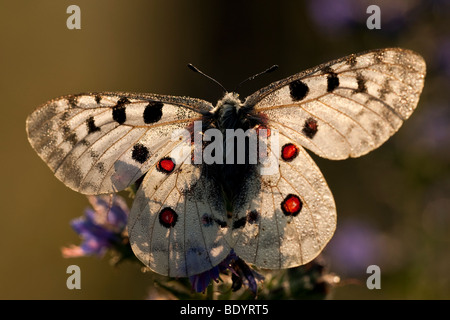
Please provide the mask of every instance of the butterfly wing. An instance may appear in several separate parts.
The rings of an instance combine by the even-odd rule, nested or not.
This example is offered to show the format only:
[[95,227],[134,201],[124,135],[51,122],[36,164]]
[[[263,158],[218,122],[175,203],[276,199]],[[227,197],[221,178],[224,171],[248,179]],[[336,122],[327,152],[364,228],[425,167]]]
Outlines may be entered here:
[[425,62],[421,56],[411,51],[397,48],[376,50],[352,55],[324,64],[271,84],[248,97],[245,103],[245,108],[265,115],[270,125],[295,141],[322,157],[330,159],[342,159],[361,156],[378,147],[397,131],[404,121],[409,117],[416,107],[423,87],[426,70]]
[[271,129],[272,143],[268,149],[270,157],[265,165],[266,169],[270,168],[276,171],[263,173],[260,178],[248,182],[246,192],[237,200],[236,207],[240,208],[234,218],[232,240],[236,254],[246,261],[259,267],[273,269],[289,268],[307,263],[316,257],[332,237],[336,224],[336,211],[333,197],[318,167],[303,148],[283,134]]
[[[199,167],[187,163],[191,153],[182,152],[184,147],[191,148],[191,144],[186,142],[190,136],[172,136],[179,129],[183,129],[210,111],[212,107],[208,102],[191,98],[144,94],[116,93],[93,93],[64,97],[50,101],[30,115],[27,121],[27,134],[32,146],[60,180],[73,189],[85,194],[110,193],[122,190],[146,174],[137,193],[130,215],[128,225],[131,246],[138,258],[156,272],[172,276],[187,276],[205,271],[221,262],[230,251],[226,238],[225,211],[221,195],[214,193],[215,187],[202,175]],[[181,151],[173,157],[174,150]]]
[[39,155],[49,166],[57,178],[74,190],[86,194],[99,194],[120,191],[133,183],[152,167],[161,156],[174,146],[170,143],[172,130],[185,127],[192,121],[201,119],[202,114],[207,113],[212,107],[208,102],[193,98],[146,94],[116,93],[85,94],[66,96],[50,101],[35,111],[28,117],[26,125],[29,142]]
[[130,215],[128,226],[130,241],[133,251],[142,262],[155,272],[174,277],[185,277],[201,273],[217,265],[227,256],[230,251],[226,212],[220,189],[212,180],[207,178],[202,171],[201,166],[185,163],[192,157],[190,152],[182,158],[172,157],[168,154],[149,170],[136,196]]
[[243,111],[257,114],[264,119],[272,134],[279,133],[278,145],[270,144],[271,164],[279,169],[276,173],[263,175],[248,182],[246,191],[237,202],[233,225],[232,242],[235,252],[246,261],[265,268],[287,268],[304,264],[316,257],[333,235],[336,224],[336,210],[332,195],[319,169],[302,147],[306,147],[320,156],[331,159],[341,159],[360,156],[378,147],[394,134],[415,109],[424,84],[425,63],[419,55],[409,50],[397,49],[382,49],[345,57],[319,66],[274,83],[258,91],[246,99]]

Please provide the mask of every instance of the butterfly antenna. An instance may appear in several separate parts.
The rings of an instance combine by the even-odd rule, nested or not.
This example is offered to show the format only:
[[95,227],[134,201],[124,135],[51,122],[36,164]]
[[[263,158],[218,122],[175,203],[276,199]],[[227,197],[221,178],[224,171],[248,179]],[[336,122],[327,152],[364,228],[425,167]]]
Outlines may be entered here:
[[221,87],[225,94],[227,91],[224,86],[215,79],[209,76],[201,71],[196,67],[190,63],[187,65],[189,69],[193,71],[202,75],[211,80],[215,83]]
[[234,91],[235,92],[245,83],[249,81],[253,80],[258,77],[265,74],[270,73],[276,70],[280,66],[276,65],[274,65],[269,68],[263,71],[248,78],[244,80],[238,84]]

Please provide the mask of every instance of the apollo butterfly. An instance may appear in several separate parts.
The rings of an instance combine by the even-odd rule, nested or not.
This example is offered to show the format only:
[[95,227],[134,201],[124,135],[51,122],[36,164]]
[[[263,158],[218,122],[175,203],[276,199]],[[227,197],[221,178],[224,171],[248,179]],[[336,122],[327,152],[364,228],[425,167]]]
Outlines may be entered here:
[[[71,95],[49,101],[29,115],[26,126],[29,142],[59,180],[75,191],[90,195],[118,192],[139,181],[139,185],[128,222],[128,231],[133,251],[144,264],[160,274],[181,277],[197,274],[216,266],[233,250],[243,260],[258,267],[271,269],[295,267],[307,263],[316,257],[332,237],[336,226],[336,210],[333,196],[319,169],[304,148],[322,157],[335,160],[361,156],[378,147],[395,133],[416,108],[424,83],[425,63],[421,56],[409,50],[395,48],[375,50],[351,55],[326,63],[271,84],[243,100],[234,92],[226,92],[215,106],[201,99],[151,94],[117,93],[106,92]],[[239,149],[238,136],[226,136],[230,132],[244,132],[244,149]],[[202,161],[195,161],[198,151],[205,153]],[[251,147],[253,141],[257,141],[256,147]],[[199,136],[201,143],[194,143]]]

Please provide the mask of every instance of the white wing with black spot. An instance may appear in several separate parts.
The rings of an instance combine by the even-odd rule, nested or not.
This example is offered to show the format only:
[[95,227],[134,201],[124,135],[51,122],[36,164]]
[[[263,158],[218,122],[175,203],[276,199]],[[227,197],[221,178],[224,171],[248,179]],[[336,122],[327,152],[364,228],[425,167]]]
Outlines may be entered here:
[[306,147],[320,156],[331,159],[341,159],[360,156],[378,147],[395,133],[416,107],[423,87],[425,74],[425,63],[422,57],[412,51],[400,49],[382,49],[345,57],[316,67],[271,84],[248,97],[243,108],[261,115],[273,135],[279,134],[279,145],[270,146],[272,157],[270,162],[278,168],[277,173],[263,175],[247,183],[247,190],[237,202],[237,209],[233,217],[232,243],[237,254],[246,261],[260,267],[273,269],[293,267],[307,263],[316,257],[332,237],[336,224],[336,211],[333,197],[318,167],[302,147]]
[[29,142],[54,173],[57,178],[74,190],[86,194],[100,194],[120,191],[133,183],[155,164],[161,155],[169,151],[172,132],[177,129],[184,128],[212,109],[210,103],[202,100],[184,97],[144,94],[116,93],[93,93],[67,96],[47,102],[28,117],[26,126]]
[[332,159],[342,159],[361,156],[378,147],[397,131],[404,121],[409,117],[416,107],[423,87],[426,70],[425,62],[421,56],[409,50],[395,48],[376,50],[348,56],[313,68],[267,86],[247,98],[245,107],[267,115],[268,124],[298,143],[322,157]]
[[159,160],[157,164],[150,168],[137,193],[130,215],[128,225],[128,231],[132,248],[137,257],[152,270],[158,273],[174,277],[185,277],[201,273],[219,264],[229,253],[231,249],[229,242],[229,224],[220,188],[202,174],[201,166],[193,165],[185,162],[191,157],[191,152],[183,158],[172,158],[169,153]]
[[269,147],[269,157],[265,166],[278,168],[273,174],[261,175],[260,179],[253,179],[247,183],[247,190],[237,202],[239,209],[234,217],[234,227],[232,235],[235,253],[247,262],[262,268],[277,269],[294,267],[305,264],[315,258],[322,250],[331,238],[335,230],[336,224],[336,210],[332,194],[318,167],[303,148],[292,140],[272,129],[270,134],[280,143]]

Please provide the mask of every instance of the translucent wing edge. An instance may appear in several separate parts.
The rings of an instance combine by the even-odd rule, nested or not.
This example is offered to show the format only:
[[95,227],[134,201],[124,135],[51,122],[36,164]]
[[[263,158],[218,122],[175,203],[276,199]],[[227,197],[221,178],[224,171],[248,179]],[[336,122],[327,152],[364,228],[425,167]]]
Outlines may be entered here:
[[422,56],[414,51],[409,49],[406,49],[395,47],[391,48],[385,48],[379,49],[369,50],[355,54],[351,54],[319,65],[306,70],[295,74],[286,78],[276,81],[263,88],[259,90],[247,97],[244,103],[244,109],[252,109],[258,102],[271,93],[292,82],[296,80],[301,79],[307,76],[315,73],[329,66],[345,61],[349,63],[358,57],[363,56],[368,54],[372,54],[381,53],[389,51],[396,51],[415,56],[420,61],[423,68],[415,71],[422,73],[425,77],[426,71],[426,65],[424,60]]

